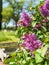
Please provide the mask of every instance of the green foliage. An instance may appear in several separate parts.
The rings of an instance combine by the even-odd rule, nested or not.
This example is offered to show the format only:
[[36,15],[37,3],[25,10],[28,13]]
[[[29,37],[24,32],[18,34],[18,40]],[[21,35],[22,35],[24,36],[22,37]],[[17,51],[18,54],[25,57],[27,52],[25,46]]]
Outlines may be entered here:
[[[34,20],[30,23],[30,27],[21,26],[17,28],[16,35],[20,38],[22,35],[23,37],[25,33],[31,33],[31,32],[36,34],[39,40],[40,39],[42,42],[42,46],[38,49],[31,53],[34,53],[34,57],[32,57],[32,55],[28,52],[30,51],[28,51],[22,47],[20,46],[18,51],[15,52],[9,55],[11,57],[6,59],[5,59],[4,63],[6,64],[13,65],[49,65],[49,61],[48,63],[49,59],[49,53],[47,55],[47,52],[49,52],[48,48],[49,48],[49,28],[48,30],[49,24],[49,18],[46,19],[48,19],[47,22],[45,22],[43,23],[47,25],[45,26],[44,27],[42,20],[45,19],[40,13],[39,9],[40,5],[43,5],[44,1],[42,0],[43,1],[39,0],[41,1],[39,5],[38,5],[34,8],[33,6],[32,8],[32,3],[30,4],[30,8],[28,8],[32,10],[30,11],[34,10],[36,12],[32,14],[34,15],[30,17],[34,18],[32,19]],[[21,9],[21,7],[19,7],[20,5],[22,2],[17,2],[17,4],[13,5],[14,4],[12,0],[8,0],[9,3],[10,1],[10,5],[11,3],[13,8],[14,6],[14,11],[19,12],[19,8]],[[34,28],[36,24],[41,24],[41,27],[38,28],[40,29],[34,30]],[[16,10],[15,6],[18,5],[17,7],[18,9]],[[19,42],[21,42],[22,43],[20,39]],[[14,0],[14,1],[15,1],[16,0]],[[23,1],[24,0],[22,0],[22,1]],[[19,3],[20,4],[18,4],[18,3]],[[13,39],[13,38],[12,37],[12,39]]]
[[7,7],[2,10],[2,14],[3,18],[2,21],[4,22],[8,22],[11,18],[13,14],[13,10],[11,6],[9,6]]
[[9,31],[4,32],[6,31],[0,31],[0,42],[16,42],[20,40],[16,37],[15,32],[16,31],[11,31],[13,32]]
[[37,50],[35,53],[35,57],[36,63],[42,62],[46,52],[47,51],[48,45],[46,45],[46,46],[42,48]]
[[[35,64],[40,65],[42,65],[49,64],[48,59],[45,60],[45,62],[44,62],[45,56],[46,50],[47,52],[48,45],[44,46],[43,48],[39,49],[34,52],[35,56],[35,58],[30,55],[29,52],[24,49],[25,48],[20,47],[18,51],[13,53],[9,55],[11,57],[7,59],[3,62],[7,64],[8,63],[10,65],[15,65],[13,64],[18,65],[37,65]],[[43,63],[45,64],[42,64]]]
[[22,11],[24,1],[22,0],[23,1],[20,0],[20,2],[18,2],[15,0],[5,0],[5,2],[9,3],[9,7],[8,5],[5,9],[4,7],[2,12],[3,20],[1,21],[5,22],[10,21],[8,20],[13,19],[16,23],[18,21],[20,16],[20,12]]
[[[33,63],[32,59],[29,53],[24,49],[25,50],[20,49],[19,51],[14,54],[17,56],[13,57],[13,56],[10,58],[5,60],[4,63],[9,63],[10,65],[14,65],[14,63],[17,65],[28,65],[32,64],[33,65],[32,61]],[[32,62],[30,62],[31,60]],[[12,58],[13,58],[13,59],[12,60]]]

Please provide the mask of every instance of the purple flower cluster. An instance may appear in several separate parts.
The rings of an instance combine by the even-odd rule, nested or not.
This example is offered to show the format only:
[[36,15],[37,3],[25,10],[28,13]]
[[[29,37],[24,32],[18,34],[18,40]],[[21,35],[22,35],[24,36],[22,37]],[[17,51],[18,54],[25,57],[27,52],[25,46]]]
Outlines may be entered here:
[[48,17],[49,15],[49,0],[46,0],[43,6],[40,7],[40,11],[43,16],[44,14],[44,17]]
[[26,34],[24,35],[24,39],[23,46],[28,50],[31,52],[32,52],[42,46],[42,42],[36,38],[38,37],[33,33],[29,33],[31,34]]
[[30,17],[27,13],[23,12],[22,14],[22,18],[21,23],[22,25],[27,27],[30,26],[30,22],[32,21],[32,17],[31,19]]

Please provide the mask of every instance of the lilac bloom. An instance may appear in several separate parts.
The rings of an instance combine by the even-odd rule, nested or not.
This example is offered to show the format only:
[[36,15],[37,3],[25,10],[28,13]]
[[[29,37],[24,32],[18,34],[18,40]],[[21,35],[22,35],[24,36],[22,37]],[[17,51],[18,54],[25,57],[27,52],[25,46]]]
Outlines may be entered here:
[[26,34],[24,35],[24,39],[23,46],[27,49],[31,51],[29,52],[33,51],[32,52],[42,46],[42,42],[36,38],[38,37],[33,33],[29,33],[31,34]]
[[41,13],[44,17],[48,17],[49,15],[49,0],[46,0],[43,6],[40,7],[40,11]]
[[32,21],[32,17],[31,19],[30,17],[27,13],[23,12],[22,14],[22,18],[21,23],[22,25],[27,27],[30,26],[30,22]]
[[49,15],[49,10],[48,10],[43,6],[41,6],[40,9],[41,14],[45,16],[46,17],[48,17]]
[[44,6],[48,11],[49,9],[49,0],[46,0],[44,4]]

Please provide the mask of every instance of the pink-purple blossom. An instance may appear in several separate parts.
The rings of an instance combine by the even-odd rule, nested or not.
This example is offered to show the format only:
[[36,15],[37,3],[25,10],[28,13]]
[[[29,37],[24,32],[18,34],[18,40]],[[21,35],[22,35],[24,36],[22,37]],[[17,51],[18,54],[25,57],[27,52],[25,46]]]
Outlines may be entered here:
[[44,17],[48,17],[49,15],[49,0],[46,0],[43,6],[40,7],[40,11],[41,13]]
[[23,46],[28,50],[31,52],[32,52],[42,46],[42,42],[36,38],[38,37],[33,33],[29,33],[31,34],[26,34],[24,35],[24,39]]
[[46,0],[44,5],[45,9],[46,7],[48,11],[49,9],[49,0]]
[[27,27],[30,26],[30,22],[32,21],[32,17],[31,19],[30,16],[25,12],[23,12],[22,15],[21,23],[22,25]]

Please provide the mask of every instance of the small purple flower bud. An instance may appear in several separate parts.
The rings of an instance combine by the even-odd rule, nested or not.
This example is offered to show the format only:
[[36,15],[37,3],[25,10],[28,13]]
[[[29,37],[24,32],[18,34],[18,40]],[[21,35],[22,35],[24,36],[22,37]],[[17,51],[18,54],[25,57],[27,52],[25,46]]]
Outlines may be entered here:
[[32,29],[37,30],[41,27],[41,24],[36,24],[34,28]]
[[42,21],[43,23],[47,22],[47,19],[43,19]]

